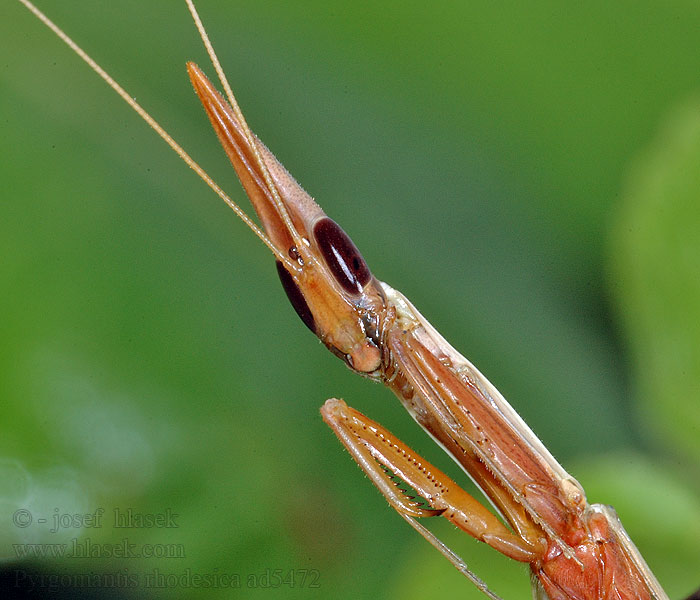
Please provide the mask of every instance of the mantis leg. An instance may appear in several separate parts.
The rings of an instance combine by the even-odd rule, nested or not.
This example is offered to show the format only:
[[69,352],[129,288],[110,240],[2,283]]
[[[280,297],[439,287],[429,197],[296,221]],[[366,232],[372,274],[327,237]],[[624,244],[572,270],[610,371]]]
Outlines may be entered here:
[[[519,536],[503,524],[498,518],[439,469],[426,461],[383,427],[349,406],[343,400],[329,399],[321,409],[322,416],[355,460],[382,493],[392,507],[426,538],[426,531],[430,536],[428,540],[445,554],[446,547],[423,527],[417,528],[413,517],[443,516],[473,537],[487,544],[505,555],[518,561],[530,563],[541,557],[542,549]],[[404,490],[397,478],[409,484],[426,503],[417,501]]]

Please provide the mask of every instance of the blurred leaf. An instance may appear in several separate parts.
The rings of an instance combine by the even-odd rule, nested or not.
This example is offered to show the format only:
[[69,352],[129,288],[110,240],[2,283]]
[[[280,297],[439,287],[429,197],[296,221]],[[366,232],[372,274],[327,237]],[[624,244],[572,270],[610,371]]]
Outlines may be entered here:
[[617,298],[634,362],[632,366],[636,394],[640,402],[647,429],[652,435],[685,454],[697,468],[700,458],[700,101],[696,100],[672,112],[659,136],[645,156],[639,159],[630,175],[613,234],[611,286]]

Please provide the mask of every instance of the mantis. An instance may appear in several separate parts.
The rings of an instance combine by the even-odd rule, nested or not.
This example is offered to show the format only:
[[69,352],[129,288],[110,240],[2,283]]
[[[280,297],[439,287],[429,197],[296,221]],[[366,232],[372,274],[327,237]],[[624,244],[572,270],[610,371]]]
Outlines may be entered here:
[[[375,278],[350,239],[305,193],[250,130],[229,90],[227,94],[231,109],[195,65],[187,65],[192,82],[265,228],[261,232],[235,205],[231,205],[275,255],[282,284],[301,319],[348,367],[368,378],[385,382],[399,397],[417,422],[456,459],[491,499],[508,527],[437,469],[418,456],[379,425],[337,399],[328,401],[322,409],[323,418],[399,514],[491,598],[495,597],[462,560],[430,533],[417,519],[445,517],[475,537],[512,558],[532,565],[535,594],[542,598],[667,598],[611,511],[604,507],[587,505],[582,488],[558,464],[493,386],[442,338],[403,295]],[[404,482],[415,489],[423,501],[418,503],[400,490]],[[184,156],[190,167],[198,168]]]

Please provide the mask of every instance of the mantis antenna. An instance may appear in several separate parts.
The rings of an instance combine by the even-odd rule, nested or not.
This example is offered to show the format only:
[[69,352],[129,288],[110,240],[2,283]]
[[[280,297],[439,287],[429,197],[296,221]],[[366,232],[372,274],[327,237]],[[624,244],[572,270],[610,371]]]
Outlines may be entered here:
[[[251,219],[214,181],[208,174],[156,120],[147,111],[86,52],[56,24],[29,0],[18,0],[51,30],[103,80],[172,148],[180,157],[235,213],[272,252],[278,260],[286,264],[291,264],[289,258],[276,249],[267,236]],[[240,115],[240,109],[234,99],[227,81],[223,77],[222,82],[236,112]],[[195,11],[197,26],[207,48],[212,48]],[[266,168],[264,168],[266,184],[270,185],[274,196],[278,198],[277,190],[271,180]],[[222,78],[223,72],[211,49],[210,55],[215,63],[215,68]],[[249,136],[252,136],[245,120],[241,119]],[[190,11],[194,10],[191,0],[187,0]],[[256,149],[257,158],[264,164],[257,153],[257,147],[253,145]],[[285,212],[286,218],[289,219],[289,215]]]

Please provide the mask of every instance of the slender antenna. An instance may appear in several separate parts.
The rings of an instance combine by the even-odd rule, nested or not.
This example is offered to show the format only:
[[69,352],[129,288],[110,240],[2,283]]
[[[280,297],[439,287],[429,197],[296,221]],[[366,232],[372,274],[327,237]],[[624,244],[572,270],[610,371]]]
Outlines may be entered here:
[[224,90],[229,103],[236,117],[241,123],[244,134],[249,145],[253,150],[255,160],[261,171],[266,184],[272,195],[276,209],[285,226],[289,231],[295,244],[299,246],[302,240],[293,223],[285,205],[281,200],[278,190],[265,163],[260,154],[256,140],[238,104],[215,51],[192,0],[186,0],[186,2],[201,38]]
[[141,105],[137,102],[101,67],[75,42],[58,26],[51,20],[29,0],[18,0],[50,29],[122,98],[181,158],[237,215],[272,252],[276,258],[284,263],[288,262],[287,257],[277,250],[264,232],[250,218],[213,180],[207,173],[165,130]]

